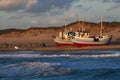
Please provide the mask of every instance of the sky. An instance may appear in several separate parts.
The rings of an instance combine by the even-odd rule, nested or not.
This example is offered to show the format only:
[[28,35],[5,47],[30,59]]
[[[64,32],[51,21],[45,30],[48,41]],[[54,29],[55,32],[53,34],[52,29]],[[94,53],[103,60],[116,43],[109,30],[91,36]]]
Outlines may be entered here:
[[0,0],[0,29],[16,28],[21,29],[26,29],[30,27],[56,27],[63,26],[65,22],[64,20],[67,19],[66,24],[68,24],[75,21],[80,20],[82,20],[92,22],[98,22],[100,21],[100,17],[103,17],[103,21],[112,22],[120,22],[120,0]]

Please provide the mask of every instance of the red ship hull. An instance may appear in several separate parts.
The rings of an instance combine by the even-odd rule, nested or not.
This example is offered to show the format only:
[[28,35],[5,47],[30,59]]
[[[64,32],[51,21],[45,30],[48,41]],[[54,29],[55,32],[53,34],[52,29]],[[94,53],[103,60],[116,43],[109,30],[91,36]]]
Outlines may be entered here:
[[61,46],[59,47],[68,46],[73,46],[73,44],[61,43],[57,43],[56,41],[56,46]]
[[101,46],[103,44],[82,44],[74,43],[73,46],[76,47],[81,47],[94,46]]

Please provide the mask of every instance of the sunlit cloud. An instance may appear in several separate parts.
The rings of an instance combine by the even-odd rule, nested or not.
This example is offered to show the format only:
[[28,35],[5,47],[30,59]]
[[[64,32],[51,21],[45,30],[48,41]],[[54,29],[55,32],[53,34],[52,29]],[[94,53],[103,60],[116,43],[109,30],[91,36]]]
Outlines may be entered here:
[[52,19],[48,21],[50,22],[48,23],[52,24],[56,24],[60,21],[56,19]]
[[38,1],[36,0],[28,0],[26,7],[27,8],[29,8],[34,5],[37,4]]
[[33,24],[37,24],[39,22],[35,20],[32,20],[31,23]]
[[17,10],[29,8],[37,3],[37,0],[0,0],[0,10],[7,11],[16,11]]

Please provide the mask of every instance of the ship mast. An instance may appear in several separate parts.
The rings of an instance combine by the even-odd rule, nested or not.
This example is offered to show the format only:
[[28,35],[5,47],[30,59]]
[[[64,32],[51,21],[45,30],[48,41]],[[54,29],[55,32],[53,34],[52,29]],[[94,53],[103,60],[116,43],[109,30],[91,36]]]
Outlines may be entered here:
[[101,23],[100,32],[100,36],[103,36],[103,27],[102,16],[101,19]]
[[82,33],[84,30],[84,19],[83,17],[82,24]]
[[65,31],[67,31],[67,27],[66,29],[67,23],[67,19],[66,18],[64,19],[65,25]]
[[79,31],[79,36],[80,34],[81,22],[80,23],[81,19],[80,21],[81,18],[79,18],[79,26],[80,24]]
[[81,17],[79,18],[79,22],[80,28],[79,26],[79,31],[80,33],[80,29],[82,33],[83,31],[83,27],[84,23]]
[[81,30],[82,32],[82,26],[80,25],[82,25],[81,21],[82,23],[81,17],[78,19],[79,23],[79,37],[80,35]]

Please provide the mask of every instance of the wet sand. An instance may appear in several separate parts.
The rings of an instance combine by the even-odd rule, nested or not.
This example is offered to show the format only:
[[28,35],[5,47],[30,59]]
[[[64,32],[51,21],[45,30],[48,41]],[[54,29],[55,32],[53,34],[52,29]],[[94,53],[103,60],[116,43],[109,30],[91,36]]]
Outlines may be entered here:
[[[20,47],[20,50],[23,51],[85,51],[94,50],[92,51],[97,50],[120,50],[120,45],[105,45],[101,46],[94,46],[80,47],[71,47],[73,46],[69,47],[54,47],[56,46],[50,47]],[[18,51],[13,48],[15,47],[5,47],[7,48],[3,47],[5,48],[0,48],[0,51]]]

